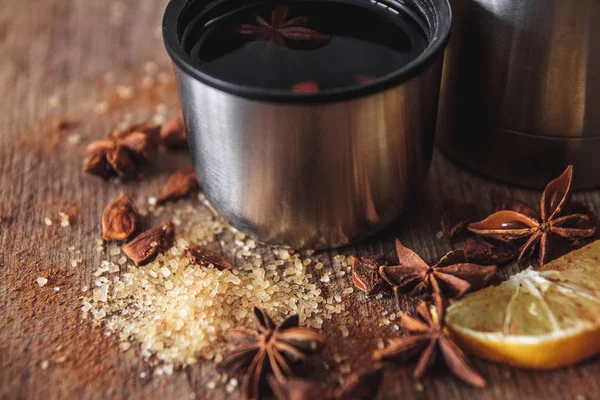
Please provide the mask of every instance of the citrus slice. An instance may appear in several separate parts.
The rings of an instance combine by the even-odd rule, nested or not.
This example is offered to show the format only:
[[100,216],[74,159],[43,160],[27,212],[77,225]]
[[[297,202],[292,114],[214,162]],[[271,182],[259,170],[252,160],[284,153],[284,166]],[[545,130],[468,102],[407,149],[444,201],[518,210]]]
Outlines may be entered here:
[[446,318],[447,326],[458,342],[479,357],[519,367],[537,369],[548,369],[573,364],[600,353],[600,240],[547,264],[538,270],[528,269],[513,276],[501,284],[468,295],[448,308]]

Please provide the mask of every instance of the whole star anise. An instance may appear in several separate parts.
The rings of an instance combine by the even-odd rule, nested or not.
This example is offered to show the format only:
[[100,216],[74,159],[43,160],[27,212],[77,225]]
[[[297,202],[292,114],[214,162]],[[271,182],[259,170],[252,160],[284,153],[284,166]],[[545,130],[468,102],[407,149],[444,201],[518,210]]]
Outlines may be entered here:
[[307,17],[302,16],[288,19],[289,13],[289,5],[283,4],[274,9],[271,14],[271,20],[267,21],[258,14],[255,18],[255,24],[241,24],[236,29],[237,33],[252,40],[260,40],[271,41],[282,46],[286,46],[286,40],[295,41],[314,41],[318,43],[328,39],[329,37],[305,26],[309,23]]
[[296,93],[318,93],[320,90],[318,84],[314,81],[303,81],[305,82],[300,82],[295,84],[291,86],[291,90]]
[[403,246],[400,241],[396,239],[396,251],[399,261],[398,265],[380,267],[380,274],[394,289],[398,293],[403,293],[413,296],[421,296],[436,293],[448,295],[458,298],[470,290],[478,290],[487,285],[496,272],[496,266],[484,266],[468,262],[463,250],[451,251],[441,258],[437,264],[430,266],[423,261],[415,252]]
[[413,374],[417,379],[425,375],[431,370],[438,355],[438,351],[442,352],[442,357],[450,371],[457,377],[470,384],[477,387],[484,387],[486,382],[470,363],[464,353],[446,332],[444,328],[445,306],[443,298],[437,293],[434,297],[436,309],[434,313],[422,300],[417,308],[418,319],[402,313],[400,324],[407,331],[409,335],[393,340],[387,348],[375,351],[374,360],[381,362],[397,362],[404,363],[419,355],[418,362]]
[[156,136],[161,126],[148,124],[136,124],[123,131],[114,131],[109,134],[107,140],[100,140],[90,143],[86,151],[88,158],[87,162],[84,168],[84,172],[107,179],[117,175],[123,179],[130,179],[138,177],[141,169],[141,166],[149,161],[153,155],[156,148]]
[[218,366],[227,369],[234,369],[247,367],[247,371],[243,386],[243,393],[247,399],[258,399],[265,394],[267,374],[273,373],[277,380],[284,381],[288,377],[293,376],[292,365],[298,362],[304,361],[309,353],[317,351],[323,345],[323,339],[317,331],[309,328],[299,327],[299,316],[295,315],[289,317],[278,327],[263,309],[254,306],[254,321],[257,332],[244,329],[233,329],[227,333],[226,340],[237,347],[225,356]]
[[374,367],[361,372],[352,374],[341,387],[335,388],[323,388],[319,382],[297,379],[291,379],[284,382],[279,381],[269,376],[269,382],[273,392],[277,400],[370,400],[375,398],[383,380],[383,371],[380,365]]
[[541,266],[547,261],[550,248],[554,238],[559,237],[572,241],[592,236],[596,229],[589,221],[589,217],[584,214],[567,214],[570,202],[573,169],[570,165],[560,176],[549,183],[543,192],[541,199],[539,219],[533,210],[526,205],[513,201],[509,206],[513,209],[499,211],[491,215],[482,221],[470,224],[468,229],[476,234],[508,242],[517,242],[524,241],[520,249],[519,262],[533,254],[539,246],[538,262]]

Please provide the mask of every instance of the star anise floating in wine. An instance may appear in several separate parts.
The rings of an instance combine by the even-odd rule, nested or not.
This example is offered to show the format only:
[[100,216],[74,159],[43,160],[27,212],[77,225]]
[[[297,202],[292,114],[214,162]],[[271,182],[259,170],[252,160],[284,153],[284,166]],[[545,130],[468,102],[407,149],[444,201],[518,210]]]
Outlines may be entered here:
[[434,265],[430,266],[426,263],[413,251],[403,246],[400,241],[396,239],[396,251],[398,258],[398,265],[380,266],[380,274],[394,289],[398,293],[407,294],[411,296],[422,296],[436,293],[459,298],[467,292],[477,290],[485,287],[496,273],[496,266],[486,266],[470,263],[467,259],[463,250],[457,250],[449,252]]
[[319,350],[323,343],[321,335],[316,331],[309,328],[299,327],[299,317],[295,315],[289,317],[278,327],[263,309],[254,306],[254,319],[256,332],[245,329],[233,329],[227,333],[226,340],[237,347],[225,356],[218,366],[227,369],[235,369],[247,367],[247,371],[243,386],[244,395],[248,399],[260,399],[266,392],[266,376],[272,373],[278,381],[285,381],[287,377],[293,376],[293,365],[306,359],[309,354]]
[[388,347],[374,352],[374,360],[381,362],[394,362],[405,363],[418,356],[418,361],[414,373],[415,378],[420,378],[428,373],[432,369],[440,351],[444,361],[451,372],[460,379],[476,387],[484,387],[486,382],[471,364],[464,353],[446,332],[444,328],[445,306],[443,298],[437,293],[434,297],[436,309],[432,311],[425,302],[421,301],[417,308],[418,318],[412,317],[405,313],[401,314],[401,326],[407,331],[409,335],[393,340]]
[[303,82],[300,82],[295,84],[291,86],[291,90],[296,93],[318,93],[320,90],[318,84],[314,81],[307,81]]
[[355,83],[361,85],[367,84],[373,82],[376,78],[375,76],[369,75],[355,75],[354,80]]
[[277,400],[370,400],[375,398],[383,380],[383,371],[380,365],[352,375],[348,378],[342,386],[338,388],[325,388],[318,382],[299,379],[292,379],[282,382],[270,377],[269,381],[273,392]]
[[307,17],[303,16],[288,19],[290,10],[289,5],[285,4],[279,6],[272,11],[270,21],[266,21],[262,16],[256,15],[254,24],[240,24],[236,29],[237,33],[251,40],[260,40],[271,41],[282,46],[286,46],[286,40],[307,42],[312,41],[318,44],[329,39],[329,36],[307,27],[309,20]]
[[531,256],[538,249],[538,261],[541,266],[548,260],[548,254],[557,238],[561,238],[573,241],[589,237],[595,233],[596,227],[591,223],[588,215],[582,214],[569,214],[568,211],[570,203],[573,169],[570,165],[560,176],[549,183],[543,192],[541,200],[539,217],[530,207],[515,201],[508,205],[512,209],[499,211],[491,215],[482,221],[470,224],[469,230],[479,235],[507,242],[523,243],[520,248],[519,261]]

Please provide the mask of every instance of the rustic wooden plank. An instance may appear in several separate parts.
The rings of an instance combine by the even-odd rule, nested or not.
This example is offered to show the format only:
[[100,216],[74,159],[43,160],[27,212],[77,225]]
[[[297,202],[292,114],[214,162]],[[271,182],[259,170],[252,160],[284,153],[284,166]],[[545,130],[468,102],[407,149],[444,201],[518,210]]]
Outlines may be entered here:
[[[167,174],[185,161],[185,155],[169,154],[149,170],[149,180],[117,186],[81,175],[81,152],[86,141],[102,137],[130,114],[135,121],[151,117],[157,104],[164,103],[175,113],[177,101],[170,75],[155,75],[167,81],[150,89],[143,89],[144,66],[149,60],[159,64],[162,71],[169,71],[169,63],[156,32],[166,0],[143,1],[95,2],[80,0],[46,0],[22,3],[10,2],[0,7],[0,111],[0,313],[0,398],[134,398],[237,398],[239,393],[227,394],[222,386],[208,392],[204,383],[219,378],[211,362],[202,362],[164,378],[140,378],[140,374],[150,370],[135,350],[122,353],[114,340],[78,317],[80,287],[91,283],[93,270],[103,257],[95,252],[95,240],[99,237],[101,212],[105,205],[122,191],[132,194],[137,203],[158,192]],[[600,391],[598,359],[549,373],[524,371],[477,360],[477,365],[490,382],[487,390],[472,389],[445,373],[424,380],[420,385],[411,378],[411,366],[388,370],[381,399],[410,398],[480,399],[532,398],[595,398]],[[540,192],[521,190],[485,180],[457,167],[436,152],[426,188],[401,219],[380,234],[355,247],[318,253],[330,269],[334,254],[392,253],[395,236],[430,261],[452,248],[453,244],[438,238],[439,216],[436,212],[443,197],[463,197],[481,204],[483,213],[490,211],[488,192],[494,187],[535,205]],[[334,368],[327,372],[318,360],[313,361],[311,375],[334,383],[338,375],[332,355],[339,354],[356,370],[367,364],[380,336],[389,339],[398,334],[392,328],[379,326],[382,311],[395,312],[400,309],[391,295],[377,301],[355,292],[349,305],[350,318],[335,317],[323,330],[329,342],[322,357]],[[44,217],[54,218],[60,210],[73,214],[73,227],[45,226]],[[77,122],[73,131],[57,132],[52,129],[51,120],[64,117]],[[600,211],[600,191],[591,191],[575,195]],[[334,278],[326,289],[337,294],[350,283],[348,276]],[[128,100],[117,99],[116,86],[135,87],[135,96]],[[69,246],[75,246],[84,260],[78,268],[71,268]],[[49,286],[40,289],[35,283],[35,278],[52,270]],[[67,140],[73,132],[81,135],[82,143],[72,146]],[[338,324],[349,326],[350,337],[341,339]],[[108,101],[108,112],[99,115],[95,109],[104,101]],[[516,265],[501,270],[505,277],[519,269]],[[44,359],[52,361],[46,370],[39,366]],[[64,363],[55,363],[60,356],[67,357]]]

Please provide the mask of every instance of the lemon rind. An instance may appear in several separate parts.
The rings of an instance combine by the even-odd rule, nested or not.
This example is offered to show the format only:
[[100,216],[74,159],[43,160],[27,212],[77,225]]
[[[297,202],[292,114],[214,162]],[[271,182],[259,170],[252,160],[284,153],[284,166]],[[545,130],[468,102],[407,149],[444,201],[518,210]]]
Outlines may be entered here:
[[448,327],[453,336],[466,348],[481,357],[489,360],[507,364],[517,367],[531,369],[551,369],[569,365],[580,362],[600,352],[600,326],[591,325],[585,329],[567,329],[540,336],[532,336],[516,335],[508,336],[503,334],[475,331],[468,328],[449,325]]

